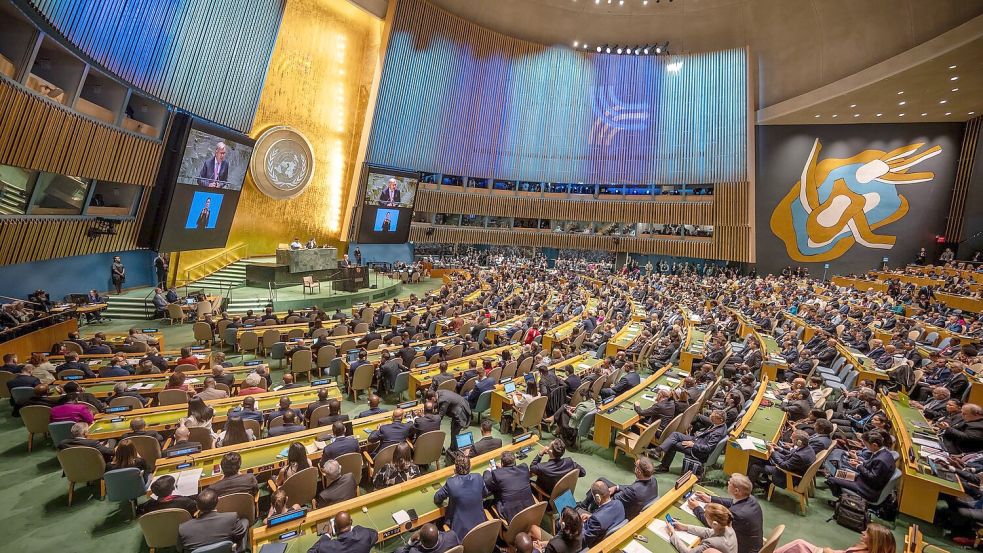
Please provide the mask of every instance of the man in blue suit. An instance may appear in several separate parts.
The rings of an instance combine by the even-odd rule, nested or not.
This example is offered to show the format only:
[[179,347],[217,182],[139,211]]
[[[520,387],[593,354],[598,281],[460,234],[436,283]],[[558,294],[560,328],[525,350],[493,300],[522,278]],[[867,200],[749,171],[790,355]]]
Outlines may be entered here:
[[397,409],[393,411],[393,422],[379,426],[377,429],[370,433],[368,439],[369,443],[377,443],[378,445],[374,453],[377,454],[388,446],[397,444],[406,441],[413,429],[411,424],[403,422],[403,418],[405,413],[403,409]]
[[500,467],[494,470],[486,471],[483,476],[486,489],[494,496],[496,509],[504,520],[509,521],[519,512],[535,503],[532,493],[529,468],[525,463],[517,465],[514,452],[508,451],[502,454]]
[[478,380],[472,390],[468,393],[467,400],[472,409],[476,408],[478,399],[483,392],[494,389],[496,385],[495,379],[489,378],[485,375],[484,371],[478,371]]
[[334,531],[323,535],[308,551],[308,553],[369,553],[378,540],[378,534],[376,530],[352,524],[351,515],[346,511],[340,511],[334,518]]
[[656,472],[668,472],[676,452],[682,452],[687,456],[705,463],[713,450],[721,440],[725,439],[727,432],[725,424],[726,418],[725,413],[720,410],[713,410],[710,416],[712,427],[700,432],[693,436],[674,431],[656,450],[662,457],[662,461]]
[[583,543],[585,547],[593,547],[599,543],[610,529],[626,519],[624,505],[621,501],[613,501],[607,484],[601,480],[596,480],[591,487],[591,492],[595,503],[600,506],[590,515],[581,514],[584,524],[582,534]]
[[225,160],[226,152],[226,146],[222,141],[216,144],[213,157],[203,163],[199,171],[197,181],[198,185],[213,188],[229,188],[228,180],[229,162]]
[[326,445],[322,452],[320,464],[323,466],[325,462],[332,459],[336,459],[340,456],[347,453],[359,453],[360,449],[358,439],[353,436],[346,436],[346,428],[343,422],[338,421],[332,424],[331,432],[334,437],[330,443]]
[[434,495],[434,503],[439,506],[445,501],[449,501],[445,517],[450,523],[451,529],[459,536],[466,536],[471,529],[485,521],[483,506],[483,499],[487,493],[484,482],[480,474],[471,474],[471,459],[465,455],[458,455],[455,461],[455,472]]
[[636,371],[634,363],[629,362],[625,364],[626,372],[612,388],[604,388],[599,391],[602,398],[610,397],[621,394],[640,384],[640,377]]

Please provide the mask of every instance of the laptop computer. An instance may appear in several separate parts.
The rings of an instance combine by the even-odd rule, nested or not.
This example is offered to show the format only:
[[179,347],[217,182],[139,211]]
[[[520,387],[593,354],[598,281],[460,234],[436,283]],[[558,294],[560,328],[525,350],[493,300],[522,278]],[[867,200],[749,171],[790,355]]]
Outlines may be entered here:
[[455,439],[456,443],[458,449],[462,449],[470,447],[473,445],[473,432],[466,432],[457,435]]
[[511,382],[506,382],[504,385],[504,390],[506,394],[511,394],[515,392],[516,391],[516,387],[515,383],[510,381]]

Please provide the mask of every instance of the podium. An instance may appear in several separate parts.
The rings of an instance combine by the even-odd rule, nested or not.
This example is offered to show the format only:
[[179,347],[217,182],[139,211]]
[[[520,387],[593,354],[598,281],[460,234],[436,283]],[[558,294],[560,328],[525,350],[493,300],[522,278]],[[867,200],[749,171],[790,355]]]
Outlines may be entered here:
[[285,249],[276,249],[276,264],[287,266],[290,273],[299,273],[319,271],[338,268],[338,255],[337,248],[331,247],[295,250]]
[[332,279],[334,289],[349,292],[355,292],[363,288],[368,288],[368,274],[369,270],[365,267],[359,266],[358,267],[342,268],[338,269],[337,277]]

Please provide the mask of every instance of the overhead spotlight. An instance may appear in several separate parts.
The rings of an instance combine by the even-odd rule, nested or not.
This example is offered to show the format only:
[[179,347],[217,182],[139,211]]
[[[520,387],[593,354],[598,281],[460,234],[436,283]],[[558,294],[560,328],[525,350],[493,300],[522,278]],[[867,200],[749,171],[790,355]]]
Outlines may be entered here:
[[643,51],[644,54],[647,55],[649,54],[649,48],[650,47],[646,46]]
[[617,50],[617,54],[622,54],[623,50],[621,47],[618,47]]
[[605,49],[605,53],[611,54],[611,48],[608,46],[606,46]]
[[599,53],[602,51],[602,47],[601,46],[597,46],[599,47],[596,47],[596,52]]
[[655,54],[661,54],[662,50],[661,51],[661,46],[658,46],[658,44],[655,48]]
[[575,48],[579,46],[579,41],[574,40],[573,45]]

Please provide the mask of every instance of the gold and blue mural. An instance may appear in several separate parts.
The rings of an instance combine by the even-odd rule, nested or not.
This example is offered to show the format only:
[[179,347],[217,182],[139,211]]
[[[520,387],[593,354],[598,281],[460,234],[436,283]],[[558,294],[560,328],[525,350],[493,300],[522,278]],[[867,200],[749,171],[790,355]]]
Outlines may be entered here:
[[770,222],[771,231],[783,241],[789,257],[798,262],[821,262],[837,259],[856,245],[877,250],[894,248],[897,236],[880,229],[905,217],[910,208],[908,200],[901,192],[903,186],[930,183],[936,177],[933,172],[916,170],[919,164],[942,153],[941,146],[935,145],[923,150],[925,143],[912,143],[889,151],[867,149],[847,158],[818,159],[823,144],[816,138],[797,181],[772,212]]

